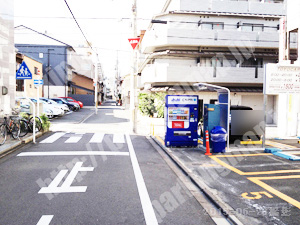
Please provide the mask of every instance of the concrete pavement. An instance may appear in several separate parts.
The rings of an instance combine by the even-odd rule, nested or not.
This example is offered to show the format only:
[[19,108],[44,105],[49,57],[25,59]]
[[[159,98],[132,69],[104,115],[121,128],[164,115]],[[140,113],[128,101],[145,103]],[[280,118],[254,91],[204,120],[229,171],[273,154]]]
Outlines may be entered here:
[[199,149],[177,148],[165,148],[162,138],[157,137],[152,137],[161,147],[191,178],[208,196],[215,204],[230,216],[236,216],[238,220],[245,224],[297,224],[300,219],[299,215],[300,205],[300,195],[297,184],[300,177],[300,162],[294,162],[271,154],[267,154],[262,151],[244,151],[221,154],[215,154],[209,157],[204,155],[204,151]]

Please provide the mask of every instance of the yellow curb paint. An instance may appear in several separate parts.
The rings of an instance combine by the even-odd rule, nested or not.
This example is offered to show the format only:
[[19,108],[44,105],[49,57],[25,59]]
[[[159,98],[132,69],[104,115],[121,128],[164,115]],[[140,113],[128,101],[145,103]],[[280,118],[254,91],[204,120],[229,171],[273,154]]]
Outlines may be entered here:
[[265,180],[284,179],[299,179],[300,177],[300,175],[295,175],[291,176],[285,176],[267,177],[254,177],[248,178],[249,180],[263,188],[269,192],[275,195],[285,201],[291,204],[300,209],[300,202],[280,192],[272,187],[261,181],[261,180]]
[[162,140],[163,139],[158,136],[155,136],[155,138],[157,138],[159,142],[163,145],[164,145],[164,141]]
[[262,141],[240,141],[240,144],[245,145],[249,144],[253,145],[258,144],[262,144]]
[[275,142],[268,140],[266,141],[266,145],[273,146],[271,147],[284,148],[293,149],[296,147],[294,146],[293,146],[285,144]]

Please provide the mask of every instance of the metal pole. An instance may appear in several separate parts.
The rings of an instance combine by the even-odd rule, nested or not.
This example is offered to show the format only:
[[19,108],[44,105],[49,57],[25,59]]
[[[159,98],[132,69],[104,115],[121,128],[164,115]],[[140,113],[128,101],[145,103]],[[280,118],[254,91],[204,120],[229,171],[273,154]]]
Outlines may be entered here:
[[47,72],[48,86],[48,100],[49,98],[49,79],[50,75],[49,77],[50,69],[50,49],[48,49],[48,63]]
[[97,85],[98,87],[98,63],[96,63],[95,72],[95,79],[94,83],[95,87],[95,99],[94,97],[95,101],[95,114],[97,114],[98,102],[98,92],[97,87],[98,89]]
[[[136,87],[135,76],[137,69],[137,49],[133,50],[133,55],[132,60],[133,58],[131,77],[130,75],[131,80],[130,97],[130,102],[131,120],[131,127],[133,132],[136,132],[136,105],[135,92]],[[137,0],[133,0],[132,15],[133,16],[132,21],[133,33],[133,37],[137,37],[137,8],[136,10],[137,4]]]
[[36,137],[35,126],[36,125],[35,118],[35,105],[29,98],[25,98],[28,100],[29,104],[31,104],[33,108],[33,119],[34,117],[33,122],[33,143],[36,143],[36,139],[35,135]]
[[37,116],[41,115],[40,114],[39,109],[39,85],[36,86],[37,90]]

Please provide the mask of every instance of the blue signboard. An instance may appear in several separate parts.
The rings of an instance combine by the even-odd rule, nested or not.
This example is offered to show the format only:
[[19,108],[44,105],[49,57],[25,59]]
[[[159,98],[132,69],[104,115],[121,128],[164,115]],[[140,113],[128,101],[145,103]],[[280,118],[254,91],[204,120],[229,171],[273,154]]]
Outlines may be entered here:
[[43,85],[43,80],[41,79],[34,79],[34,85]]
[[23,61],[19,69],[16,74],[16,79],[32,79],[32,74],[29,69],[25,62],[26,61]]

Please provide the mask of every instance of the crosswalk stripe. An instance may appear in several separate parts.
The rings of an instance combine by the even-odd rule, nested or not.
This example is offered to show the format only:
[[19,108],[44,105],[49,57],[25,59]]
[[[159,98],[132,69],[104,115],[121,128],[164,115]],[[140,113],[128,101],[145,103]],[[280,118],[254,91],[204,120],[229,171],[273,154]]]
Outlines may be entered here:
[[105,134],[103,133],[95,133],[89,142],[90,143],[102,143],[103,139]]
[[124,134],[114,134],[113,137],[113,143],[117,144],[121,143],[125,143],[125,139]]
[[83,137],[81,136],[74,136],[69,138],[64,142],[67,143],[76,143]]
[[52,143],[59,139],[61,137],[65,135],[67,133],[59,132],[57,133],[56,133],[50,136],[44,140],[39,143]]

